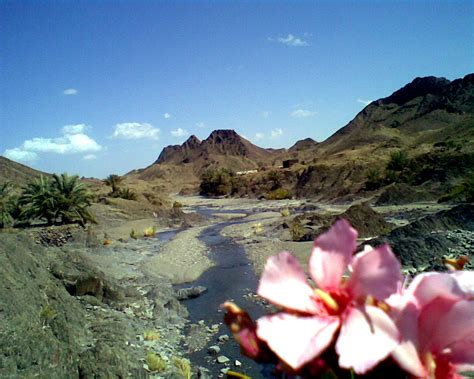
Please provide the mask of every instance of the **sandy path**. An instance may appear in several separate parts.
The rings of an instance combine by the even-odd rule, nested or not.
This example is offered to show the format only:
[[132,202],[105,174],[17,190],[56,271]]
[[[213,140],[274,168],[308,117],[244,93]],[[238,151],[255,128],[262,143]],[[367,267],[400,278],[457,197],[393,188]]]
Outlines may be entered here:
[[165,277],[171,280],[173,284],[177,284],[194,281],[205,271],[209,268],[213,266],[213,261],[207,256],[208,252],[206,245],[197,238],[206,226],[201,226],[188,229],[178,233],[172,240],[165,244],[160,252],[151,258],[145,261],[142,268],[148,275]]

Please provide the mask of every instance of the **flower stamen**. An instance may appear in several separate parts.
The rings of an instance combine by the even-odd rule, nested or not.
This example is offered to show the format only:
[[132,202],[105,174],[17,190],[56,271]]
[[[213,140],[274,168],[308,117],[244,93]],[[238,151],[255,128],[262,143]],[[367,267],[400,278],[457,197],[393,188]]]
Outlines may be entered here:
[[314,293],[319,297],[328,308],[335,312],[339,311],[339,306],[337,302],[326,292],[318,288],[316,288],[315,290],[314,288]]

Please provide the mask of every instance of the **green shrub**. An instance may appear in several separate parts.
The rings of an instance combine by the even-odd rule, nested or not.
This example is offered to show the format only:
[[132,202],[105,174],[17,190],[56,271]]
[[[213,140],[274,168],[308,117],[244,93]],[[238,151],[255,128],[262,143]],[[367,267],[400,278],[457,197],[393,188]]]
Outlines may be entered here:
[[292,193],[288,190],[283,188],[279,188],[277,189],[272,191],[266,194],[265,197],[268,200],[276,200],[291,199],[292,197]]
[[270,171],[267,175],[267,180],[270,185],[270,190],[272,191],[277,189],[281,187],[281,179],[280,174],[276,171]]
[[402,150],[398,150],[398,151],[393,152],[390,157],[390,160],[387,165],[387,170],[391,170],[400,172],[401,171],[407,166],[409,159],[408,161],[408,156],[406,152]]
[[125,188],[123,189],[119,189],[116,191],[111,193],[110,196],[114,197],[115,198],[120,198],[128,200],[137,200],[137,194],[129,188]]
[[162,372],[166,370],[166,361],[162,358],[156,354],[152,352],[149,352],[146,357],[146,362],[150,371],[157,372]]
[[192,375],[191,374],[191,365],[189,360],[184,358],[178,357],[174,357],[173,360],[173,364],[176,368],[181,377],[185,379],[190,379]]
[[300,241],[305,233],[305,231],[301,224],[297,221],[296,221],[292,223],[289,229],[290,234],[293,241]]
[[469,202],[474,202],[474,174],[471,174],[471,176],[467,178],[462,182],[454,187],[447,193],[438,199],[438,203],[449,202],[447,201],[455,200]]
[[375,190],[381,187],[384,183],[384,181],[381,175],[380,170],[376,169],[370,169],[367,173],[367,178],[365,184],[365,189],[371,191],[371,190]]
[[13,198],[11,194],[12,184],[7,182],[0,186],[0,228],[3,228],[7,226],[13,225],[14,220],[13,218],[13,214],[15,206]]
[[227,195],[233,193],[236,188],[235,174],[232,171],[225,168],[221,168],[216,170],[209,169],[204,172],[201,177],[200,192],[201,195],[210,196],[214,196]]

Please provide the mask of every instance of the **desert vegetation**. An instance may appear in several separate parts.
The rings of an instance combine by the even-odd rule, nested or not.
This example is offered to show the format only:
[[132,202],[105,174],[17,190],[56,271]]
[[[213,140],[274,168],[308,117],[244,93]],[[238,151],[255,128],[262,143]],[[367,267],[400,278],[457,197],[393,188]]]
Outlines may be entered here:
[[19,195],[15,194],[13,186],[9,184],[5,184],[0,187],[0,227],[19,225],[27,225],[36,222],[44,222],[48,225],[67,224],[76,223],[83,226],[88,222],[95,222],[94,217],[87,208],[92,204],[93,195],[89,192],[84,183],[80,182],[78,176],[71,176],[65,173],[60,175],[54,174],[51,179],[43,176],[28,183],[21,189]]
[[116,198],[120,198],[128,200],[137,200],[137,194],[129,188],[125,187],[126,188],[120,188],[121,183],[123,182],[123,178],[118,175],[114,174],[110,174],[107,178],[103,180],[104,184],[111,187],[111,191],[108,196]]
[[220,168],[215,170],[211,169],[206,170],[201,176],[200,193],[207,196],[215,196],[228,195],[233,193],[236,186],[236,182],[235,173],[228,169],[224,168]]

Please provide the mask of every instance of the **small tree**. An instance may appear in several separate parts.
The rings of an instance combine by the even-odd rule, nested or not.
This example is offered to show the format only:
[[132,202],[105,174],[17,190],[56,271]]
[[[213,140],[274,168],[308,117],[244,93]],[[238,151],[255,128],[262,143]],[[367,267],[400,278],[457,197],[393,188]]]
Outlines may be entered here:
[[59,222],[64,224],[69,223],[78,223],[84,226],[87,221],[95,222],[94,218],[87,208],[91,205],[93,195],[86,190],[84,183],[79,182],[78,176],[70,176],[66,174],[57,175],[55,174],[51,180],[43,176],[28,184],[24,189],[22,194],[19,199],[18,203],[20,208],[20,219],[27,221],[37,219],[46,221],[49,226]]
[[112,188],[112,189],[111,193],[115,193],[118,192],[119,188],[119,186],[123,180],[123,178],[118,175],[114,174],[112,174],[107,177],[107,178],[103,180],[104,183]]
[[58,210],[57,205],[57,200],[51,189],[50,180],[46,177],[42,176],[38,179],[33,180],[35,181],[29,183],[24,187],[23,192],[19,199],[20,213],[20,218],[24,220],[41,219],[45,220],[48,225],[52,225],[56,219]]
[[51,189],[53,193],[57,198],[57,206],[58,208],[57,217],[61,219],[61,223],[65,224],[77,222],[83,226],[84,226],[87,221],[95,222],[94,218],[87,209],[91,205],[93,196],[87,189],[84,183],[80,182],[78,175],[70,176],[65,173],[60,175],[54,174],[51,184]]

